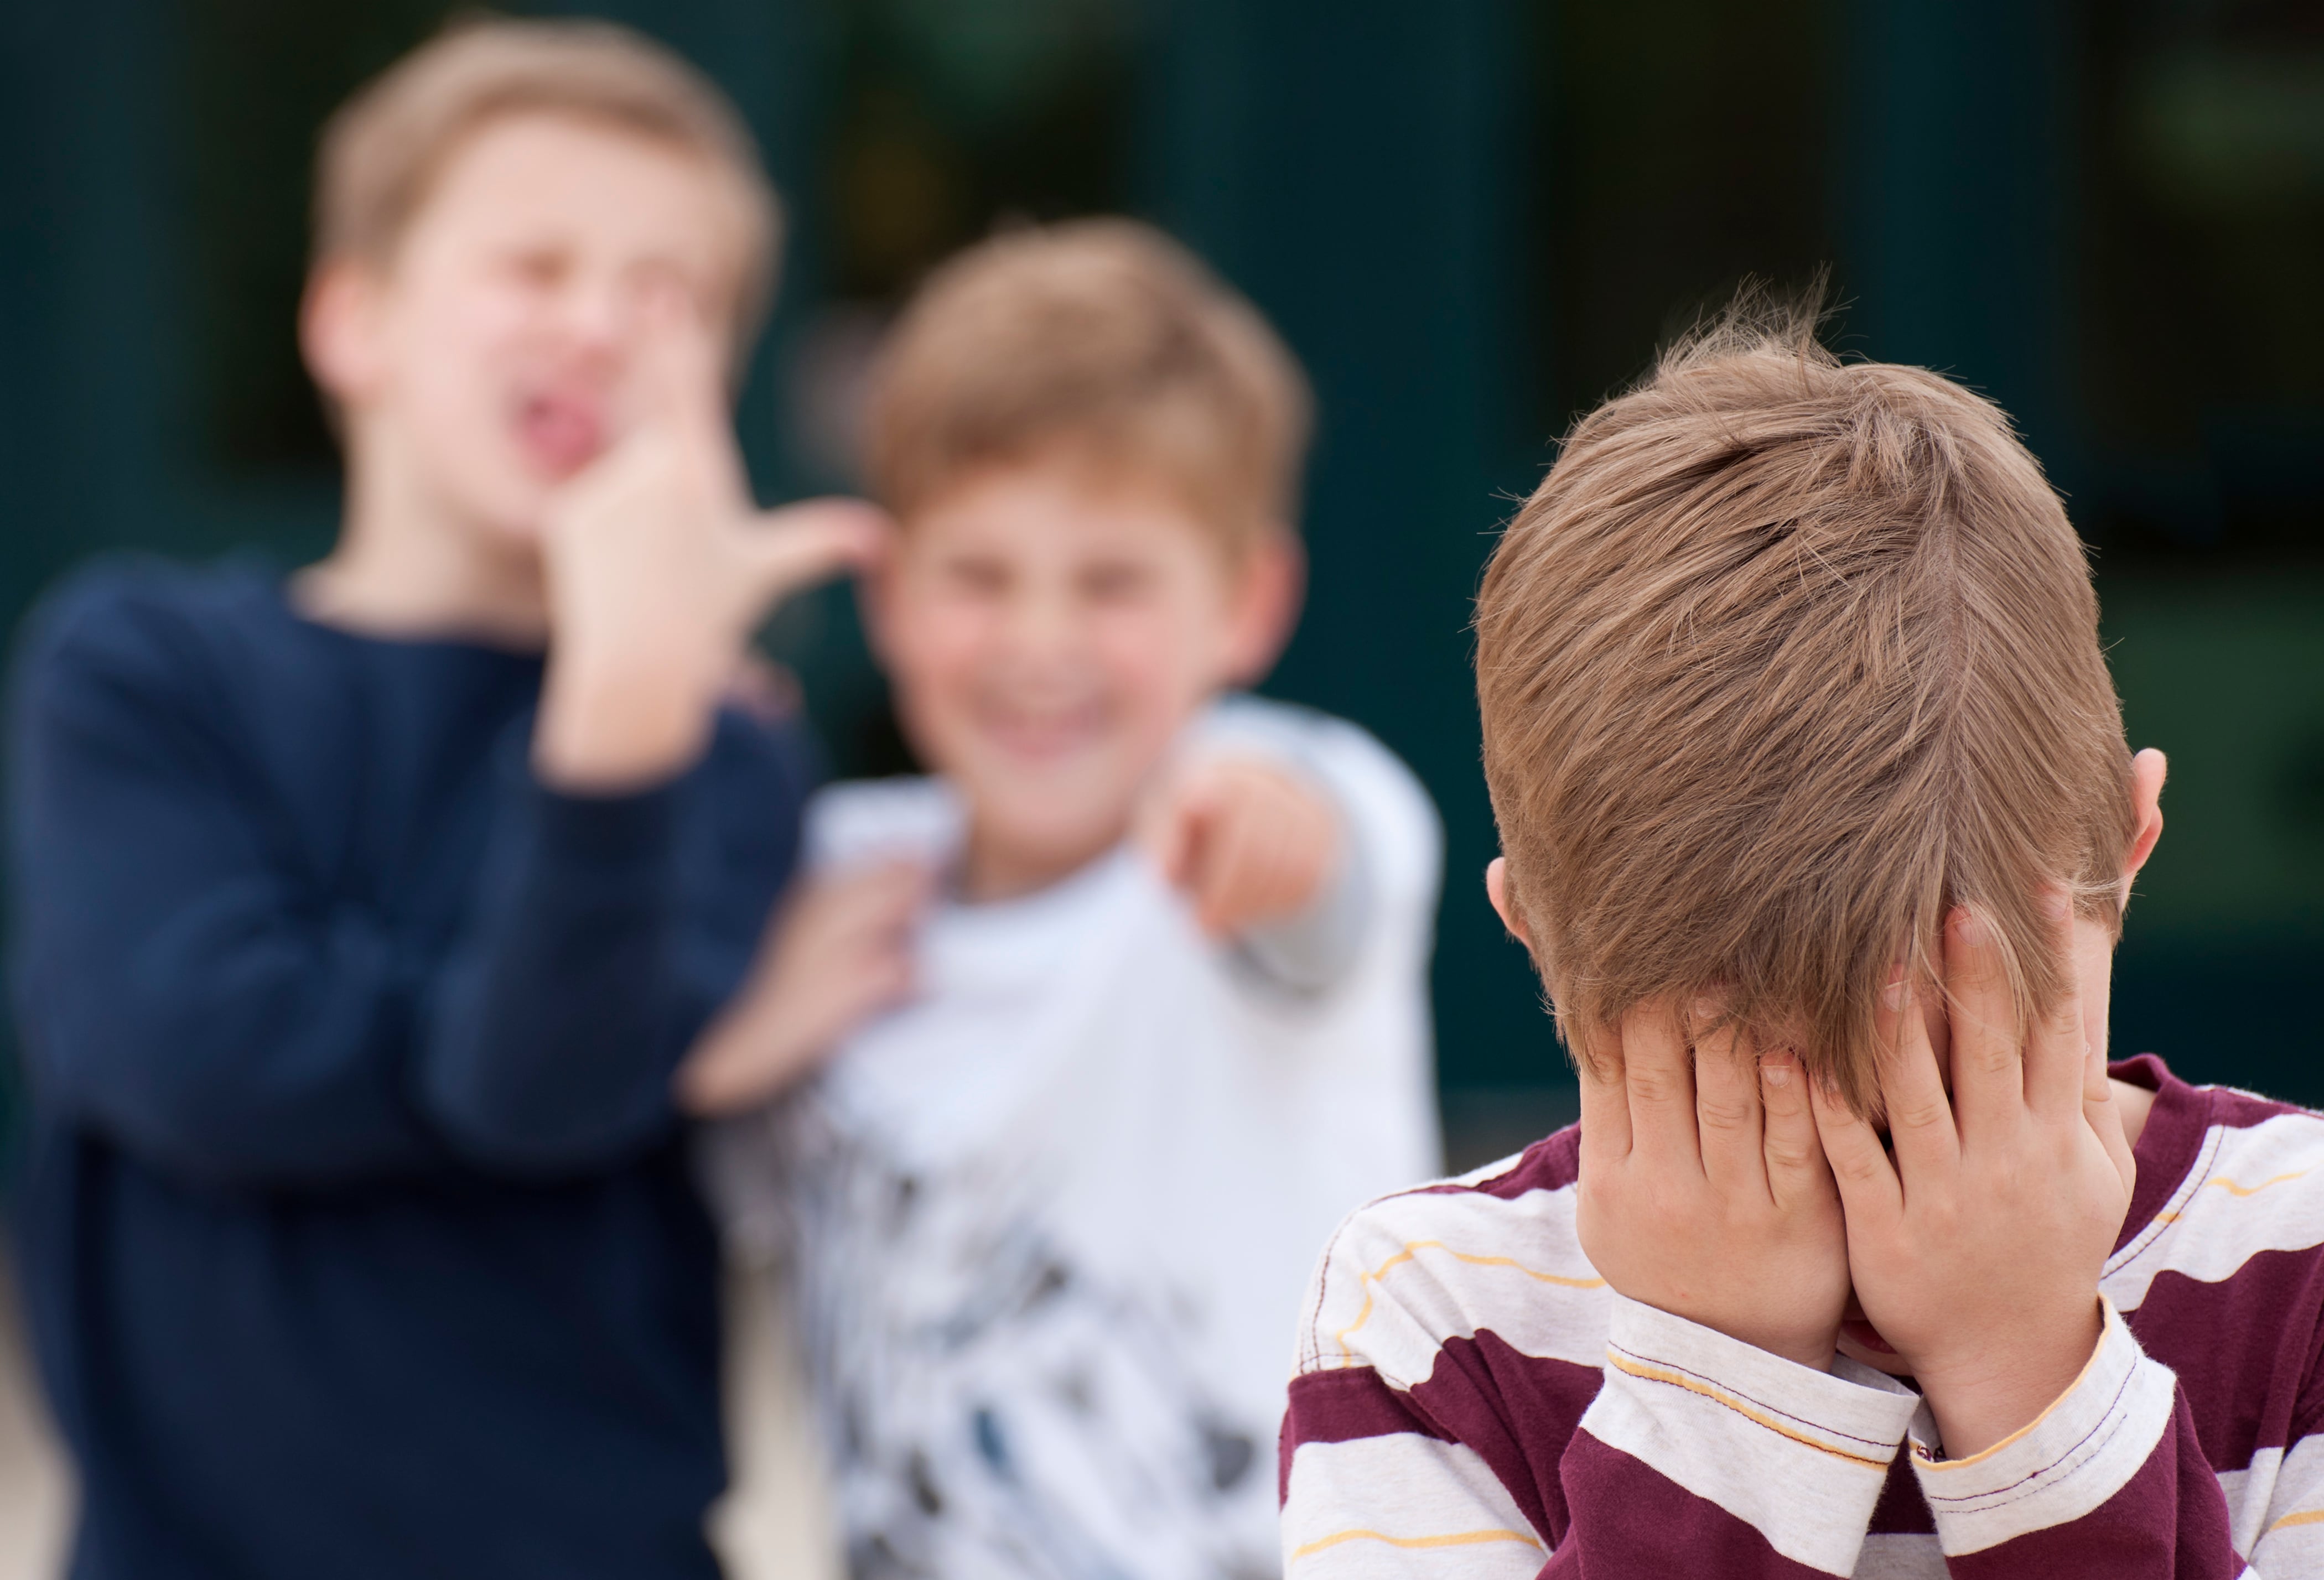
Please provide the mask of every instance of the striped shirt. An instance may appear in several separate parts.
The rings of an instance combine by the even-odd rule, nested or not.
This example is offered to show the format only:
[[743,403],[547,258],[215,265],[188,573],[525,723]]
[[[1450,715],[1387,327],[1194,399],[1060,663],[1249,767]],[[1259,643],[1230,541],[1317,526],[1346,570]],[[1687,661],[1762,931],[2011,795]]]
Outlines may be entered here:
[[1279,1456],[1287,1580],[1388,1576],[1910,1576],[2287,1577],[2324,1573],[2324,1116],[2221,1088],[2190,1087],[2147,1056],[2115,1065],[2115,1076],[2158,1093],[2136,1149],[2137,1183],[2121,1236],[2102,1273],[2105,1337],[2078,1382],[2031,1426],[1975,1457],[1941,1459],[1932,1415],[1911,1387],[1840,1357],[1827,1373],[1803,1367],[1612,1292],[1583,1256],[1574,1226],[1579,1133],[1570,1128],[1470,1176],[1375,1200],[1342,1224],[1310,1284]]

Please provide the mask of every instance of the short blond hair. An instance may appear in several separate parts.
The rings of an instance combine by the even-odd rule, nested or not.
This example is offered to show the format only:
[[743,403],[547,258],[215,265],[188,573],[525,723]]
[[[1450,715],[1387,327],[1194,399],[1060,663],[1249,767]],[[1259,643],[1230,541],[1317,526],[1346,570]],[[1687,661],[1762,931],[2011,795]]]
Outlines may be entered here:
[[1065,450],[1107,472],[1176,489],[1231,549],[1295,523],[1312,407],[1308,386],[1294,358],[1255,308],[1184,248],[1148,225],[1123,219],[1093,219],[1010,231],[968,250],[937,270],[910,302],[882,350],[872,380],[865,460],[872,492],[906,521],[931,499],[976,470]]
[[1897,961],[1933,982],[1944,915],[1957,904],[1982,911],[2004,946],[2021,1015],[2046,1013],[2065,993],[2072,965],[2054,948],[2040,906],[2045,885],[2069,884],[2080,911],[2119,931],[2119,876],[2135,829],[2131,768],[2084,552],[2055,494],[1997,407],[1930,371],[1835,358],[1815,342],[1813,313],[1748,308],[1670,351],[1642,385],[1582,418],[1493,553],[1479,597],[1477,666],[1486,771],[1507,863],[1508,891],[1531,937],[1569,1051],[1588,1061],[1588,1034],[1638,1006],[1666,1002],[1686,1015],[1707,1000],[1762,1045],[1788,1045],[1863,1113],[1877,1110],[1875,1005]]
[[450,160],[468,138],[492,121],[521,114],[561,114],[629,132],[696,156],[730,182],[745,234],[743,268],[734,305],[738,337],[753,337],[771,299],[780,225],[779,205],[745,123],[715,83],[672,51],[621,25],[595,21],[476,18],[456,21],[359,90],[326,124],[318,156],[314,205],[314,254],[318,262],[349,257],[376,263],[389,259]]

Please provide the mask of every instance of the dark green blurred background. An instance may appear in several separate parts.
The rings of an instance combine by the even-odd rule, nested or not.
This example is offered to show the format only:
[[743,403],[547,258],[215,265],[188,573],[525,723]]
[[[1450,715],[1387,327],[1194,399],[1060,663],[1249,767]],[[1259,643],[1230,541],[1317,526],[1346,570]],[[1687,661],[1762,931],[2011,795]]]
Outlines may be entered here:
[[[1831,264],[1844,349],[1940,367],[1992,393],[2019,417],[2093,549],[2133,739],[2172,753],[2168,835],[2143,885],[2117,972],[2116,1048],[2162,1050],[2186,1073],[2324,1101],[2324,1061],[2301,1006],[2324,959],[2324,10],[2308,0],[1624,0],[1623,5],[1471,0],[639,0],[598,8],[675,43],[724,83],[753,120],[796,218],[781,309],[742,408],[746,448],[769,498],[846,484],[848,389],[881,317],[929,262],[1008,217],[1126,208],[1167,224],[1259,300],[1310,365],[1323,406],[1306,528],[1315,566],[1306,623],[1269,689],[1362,721],[1416,766],[1445,813],[1449,871],[1436,978],[1442,1069],[1457,1152],[1473,1155],[1558,1117],[1571,1087],[1518,952],[1500,937],[1476,880],[1492,849],[1467,671],[1467,602],[1497,521],[1536,480],[1571,416],[1641,371],[1655,344],[1750,275],[1792,283]],[[335,510],[330,450],[292,344],[309,159],[318,122],[347,90],[438,23],[443,0],[12,0],[0,23],[0,619],[83,555],[128,545],[200,556],[254,542],[291,564],[327,542]],[[801,671],[841,771],[896,767],[901,756],[842,593],[791,610],[770,638]]]

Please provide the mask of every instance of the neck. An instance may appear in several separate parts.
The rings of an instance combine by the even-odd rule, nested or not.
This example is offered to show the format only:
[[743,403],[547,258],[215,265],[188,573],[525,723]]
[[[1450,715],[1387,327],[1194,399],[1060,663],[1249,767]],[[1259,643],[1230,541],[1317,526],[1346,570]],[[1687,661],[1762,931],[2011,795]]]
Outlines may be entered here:
[[332,553],[295,577],[290,595],[301,612],[315,620],[366,634],[403,638],[467,638],[518,648],[544,646],[550,628],[539,552],[452,510],[424,485],[424,470],[395,456],[386,435],[372,434],[351,445],[343,531]]
[[961,873],[961,897],[971,903],[1009,900],[1038,892],[1072,876],[1120,842],[1128,826],[1112,830],[1101,839],[1036,848],[1000,838],[990,828],[973,822],[964,854]]

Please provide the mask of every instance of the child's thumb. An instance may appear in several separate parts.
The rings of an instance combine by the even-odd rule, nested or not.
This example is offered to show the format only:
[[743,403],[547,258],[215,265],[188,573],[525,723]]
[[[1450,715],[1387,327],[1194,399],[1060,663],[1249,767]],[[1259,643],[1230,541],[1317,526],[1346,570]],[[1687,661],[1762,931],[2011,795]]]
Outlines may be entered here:
[[811,501],[758,514],[743,528],[743,556],[751,586],[760,602],[771,602],[849,570],[869,565],[881,551],[889,528],[885,514],[862,501],[835,498]]

